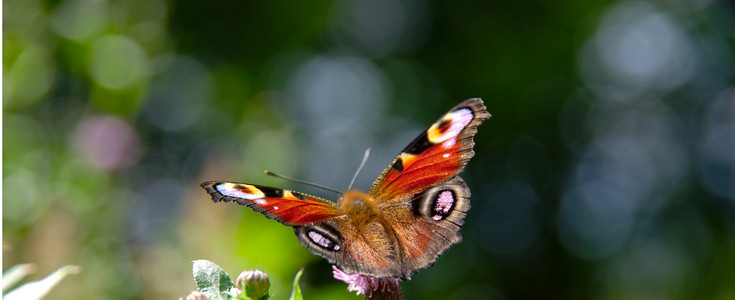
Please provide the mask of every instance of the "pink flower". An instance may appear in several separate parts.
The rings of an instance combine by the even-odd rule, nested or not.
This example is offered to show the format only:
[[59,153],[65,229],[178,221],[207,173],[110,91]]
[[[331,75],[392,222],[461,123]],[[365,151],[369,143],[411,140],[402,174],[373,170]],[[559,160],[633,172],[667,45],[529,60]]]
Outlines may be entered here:
[[357,292],[357,295],[364,294],[366,299],[404,299],[399,287],[400,279],[396,278],[379,279],[374,277],[357,274],[347,274],[335,266],[333,264],[333,277],[348,284],[348,290]]

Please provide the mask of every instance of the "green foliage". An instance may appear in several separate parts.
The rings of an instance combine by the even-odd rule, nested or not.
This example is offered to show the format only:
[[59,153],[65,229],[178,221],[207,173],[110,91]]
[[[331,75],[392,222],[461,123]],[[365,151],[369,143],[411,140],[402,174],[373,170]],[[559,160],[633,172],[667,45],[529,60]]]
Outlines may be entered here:
[[292,300],[302,300],[302,296],[301,291],[299,284],[299,282],[303,273],[303,269],[300,269],[297,273],[293,281],[293,286],[291,295],[289,299]]
[[227,273],[219,266],[207,260],[198,260],[193,262],[193,271],[194,279],[199,290],[205,293],[212,299],[222,300],[233,299],[232,291],[234,288],[234,284]]

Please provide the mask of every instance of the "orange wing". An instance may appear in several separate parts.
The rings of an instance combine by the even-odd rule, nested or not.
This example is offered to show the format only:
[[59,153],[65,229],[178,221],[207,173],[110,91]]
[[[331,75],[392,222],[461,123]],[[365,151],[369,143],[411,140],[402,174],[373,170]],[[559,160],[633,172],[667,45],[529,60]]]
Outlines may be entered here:
[[407,197],[418,193],[448,180],[463,170],[468,161],[474,156],[473,148],[474,144],[473,137],[477,131],[476,127],[491,116],[487,111],[481,99],[473,98],[460,103],[443,116],[407,146],[382,173],[371,187],[369,194],[382,201],[393,202],[400,201]]
[[214,202],[234,202],[247,206],[269,218],[275,219],[286,225],[297,226],[321,222],[342,214],[341,209],[332,202],[321,198],[293,191],[263,186],[238,183],[210,181],[200,184],[211,196]]

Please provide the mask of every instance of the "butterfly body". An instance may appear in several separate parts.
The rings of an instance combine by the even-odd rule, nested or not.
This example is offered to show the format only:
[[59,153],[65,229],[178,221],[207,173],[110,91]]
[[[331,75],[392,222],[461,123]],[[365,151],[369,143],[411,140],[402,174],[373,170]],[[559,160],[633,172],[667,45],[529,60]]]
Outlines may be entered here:
[[460,227],[469,208],[470,190],[458,175],[474,154],[472,138],[478,125],[490,116],[481,100],[475,97],[456,106],[410,143],[389,165],[378,178],[368,192],[353,190],[345,191],[336,203],[317,197],[293,191],[250,184],[212,181],[201,184],[215,202],[237,202],[293,228],[300,242],[312,252],[325,258],[348,274],[357,273],[379,278],[396,277],[407,278],[418,270],[430,267],[448,247],[461,241]]

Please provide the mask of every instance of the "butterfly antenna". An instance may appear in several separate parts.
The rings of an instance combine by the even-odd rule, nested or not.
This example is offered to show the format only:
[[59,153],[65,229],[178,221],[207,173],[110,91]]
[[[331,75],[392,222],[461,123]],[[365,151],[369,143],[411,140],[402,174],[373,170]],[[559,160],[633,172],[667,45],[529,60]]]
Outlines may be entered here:
[[342,194],[342,192],[338,190],[321,185],[297,179],[292,178],[278,174],[272,172],[267,170],[265,170],[265,174],[279,178],[299,183],[312,186],[330,191],[340,194]]
[[352,179],[348,188],[348,190],[350,190],[355,182],[358,175],[361,171],[370,155],[371,151],[371,149],[369,148],[367,148],[364,154],[363,160],[362,161],[359,167],[355,173]]

